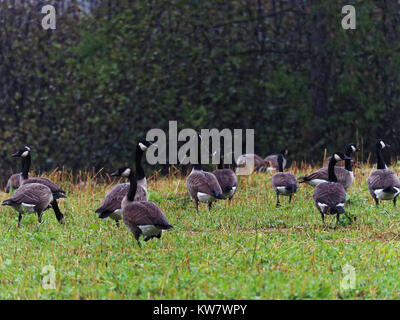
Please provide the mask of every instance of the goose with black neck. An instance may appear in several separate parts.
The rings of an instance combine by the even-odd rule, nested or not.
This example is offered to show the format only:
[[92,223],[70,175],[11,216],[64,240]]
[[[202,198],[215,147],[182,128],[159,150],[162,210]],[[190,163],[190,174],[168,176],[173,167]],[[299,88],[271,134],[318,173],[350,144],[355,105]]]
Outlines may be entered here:
[[[335,166],[334,171],[335,169],[335,174],[339,183],[343,185],[346,190],[350,187],[354,180],[354,175],[353,173],[351,156],[353,152],[359,151],[355,143],[351,143],[346,146],[345,155],[350,158],[345,160],[345,168]],[[308,175],[299,178],[299,183],[305,183],[314,187],[319,184],[324,182],[329,181],[329,177],[328,168],[324,167]],[[331,156],[327,158],[331,160]]]
[[[123,183],[115,186],[107,193],[100,207],[95,212],[99,214],[99,218],[104,219],[108,217],[117,222],[116,223],[117,227],[119,227],[119,222],[122,218],[122,214],[121,203],[123,199],[127,194],[129,189],[129,183]],[[147,182],[144,170],[141,163],[143,155],[153,143],[142,139],[136,144],[135,157],[135,162],[137,170],[137,189],[135,197],[135,201],[148,201]],[[110,174],[114,177],[121,177],[126,176],[124,172],[130,168],[124,167]]]
[[396,205],[396,200],[400,193],[400,183],[399,179],[397,175],[394,171],[388,169],[385,162],[382,151],[385,147],[386,148],[391,146],[381,139],[379,139],[376,144],[375,148],[377,161],[377,169],[371,172],[367,180],[368,189],[377,206],[379,205],[379,200],[393,200],[394,207]]
[[65,222],[64,216],[61,212],[58,206],[57,199],[63,198],[67,198],[65,194],[65,191],[60,188],[53,182],[50,179],[41,177],[29,178],[29,172],[31,164],[31,148],[26,145],[17,152],[12,155],[12,157],[22,157],[22,172],[21,174],[22,178],[21,182],[21,186],[34,183],[42,184],[46,186],[51,190],[52,194],[52,199],[51,206],[53,209],[57,219],[60,224],[64,224]]
[[140,236],[144,235],[144,241],[147,241],[153,238],[161,238],[162,232],[171,229],[173,226],[169,224],[165,215],[157,205],[149,201],[136,201],[135,198],[138,186],[137,181],[137,176],[130,167],[124,170],[123,176],[129,178],[130,183],[127,195],[123,198],[121,206],[122,208],[122,219],[125,225],[133,234],[140,248],[141,247],[140,240]]
[[319,184],[315,187],[313,197],[315,204],[321,215],[324,226],[325,224],[324,216],[336,214],[336,225],[339,221],[340,215],[346,213],[344,208],[346,201],[346,193],[345,189],[342,184],[338,183],[338,180],[335,173],[335,166],[338,161],[351,159],[350,157],[338,152],[333,154],[329,163],[328,170],[328,182],[324,182]]

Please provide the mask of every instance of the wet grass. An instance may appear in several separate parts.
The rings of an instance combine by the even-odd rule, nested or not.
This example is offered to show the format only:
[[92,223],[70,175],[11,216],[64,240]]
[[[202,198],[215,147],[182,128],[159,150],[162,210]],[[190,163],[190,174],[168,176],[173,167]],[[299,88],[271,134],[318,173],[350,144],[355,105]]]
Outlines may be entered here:
[[[36,215],[24,216],[21,227],[17,229],[17,216],[11,209],[2,207],[0,218],[0,298],[5,299],[241,299],[373,299],[398,298],[400,238],[400,213],[391,202],[384,202],[379,208],[375,207],[366,187],[366,179],[372,167],[364,166],[355,170],[356,180],[349,190],[346,208],[353,221],[343,216],[335,229],[335,217],[328,217],[324,226],[312,200],[313,189],[302,184],[293,202],[289,205],[283,196],[281,208],[275,208],[275,196],[271,188],[271,173],[263,173],[240,177],[239,190],[231,204],[226,201],[217,203],[211,212],[202,204],[199,216],[186,192],[184,177],[159,178],[155,176],[149,179],[150,198],[163,209],[174,229],[163,234],[161,241],[148,241],[139,249],[131,234],[123,225],[118,230],[112,220],[99,220],[94,212],[104,195],[117,181],[98,179],[95,174],[81,173],[74,177],[66,172],[54,172],[49,176],[67,191],[68,199],[60,201],[60,208],[66,215],[66,226],[59,225],[52,211],[45,212],[42,225],[38,225]],[[341,283],[346,276],[342,271],[346,263],[354,267],[356,278],[355,288],[342,290]],[[44,267],[49,265],[55,268],[55,289],[44,289],[42,285]],[[297,176],[315,169],[303,166],[300,171],[295,165],[292,169]],[[0,193],[0,201],[6,199],[9,195]]]

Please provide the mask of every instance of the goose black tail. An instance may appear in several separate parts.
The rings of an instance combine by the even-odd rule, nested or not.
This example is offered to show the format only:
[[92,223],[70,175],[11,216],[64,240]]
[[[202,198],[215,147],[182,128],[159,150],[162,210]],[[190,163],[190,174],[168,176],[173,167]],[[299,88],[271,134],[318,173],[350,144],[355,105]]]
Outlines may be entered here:
[[386,186],[383,188],[383,192],[388,193],[394,194],[398,192],[397,191],[393,186]]
[[291,184],[285,187],[285,188],[288,192],[293,193],[295,193],[297,190],[297,185],[293,184]]
[[226,198],[224,195],[218,192],[214,192],[214,197],[217,199],[225,200]]

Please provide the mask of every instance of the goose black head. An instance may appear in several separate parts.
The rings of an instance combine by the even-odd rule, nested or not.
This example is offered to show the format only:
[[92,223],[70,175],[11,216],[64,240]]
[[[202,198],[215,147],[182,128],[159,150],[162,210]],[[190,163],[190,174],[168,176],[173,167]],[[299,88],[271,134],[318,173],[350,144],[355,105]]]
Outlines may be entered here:
[[391,146],[387,143],[383,141],[385,140],[379,139],[378,140],[376,144],[376,145],[378,149],[383,149],[387,147],[389,147]]
[[346,147],[346,153],[349,154],[353,152],[355,152],[360,151],[360,150],[355,143],[349,143]]
[[127,167],[123,167],[110,174],[110,176],[115,177],[130,177],[131,173],[133,172],[131,168]]
[[284,149],[279,153],[282,154],[283,156],[287,156],[288,154],[288,149],[286,148]]
[[153,146],[153,143],[143,139],[141,139],[140,141],[139,139],[137,146],[138,144],[138,146],[142,151],[146,151],[152,144]]
[[11,155],[11,157],[20,157],[24,158],[28,156],[30,154],[31,148],[28,146],[26,145],[23,147],[17,152]]
[[343,160],[351,160],[351,157],[344,154],[340,152],[337,152],[333,154],[332,159],[333,159],[337,162]]

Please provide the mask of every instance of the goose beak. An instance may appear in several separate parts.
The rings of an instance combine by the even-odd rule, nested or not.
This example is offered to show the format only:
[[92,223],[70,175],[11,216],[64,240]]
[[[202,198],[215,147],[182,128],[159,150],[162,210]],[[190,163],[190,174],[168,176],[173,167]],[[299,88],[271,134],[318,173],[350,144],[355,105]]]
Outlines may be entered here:
[[10,157],[19,157],[19,152],[15,152],[17,153],[12,154]]
[[112,177],[120,175],[119,174],[119,172],[117,171],[114,172],[109,175]]
[[344,160],[351,160],[351,157],[345,155],[344,158]]

